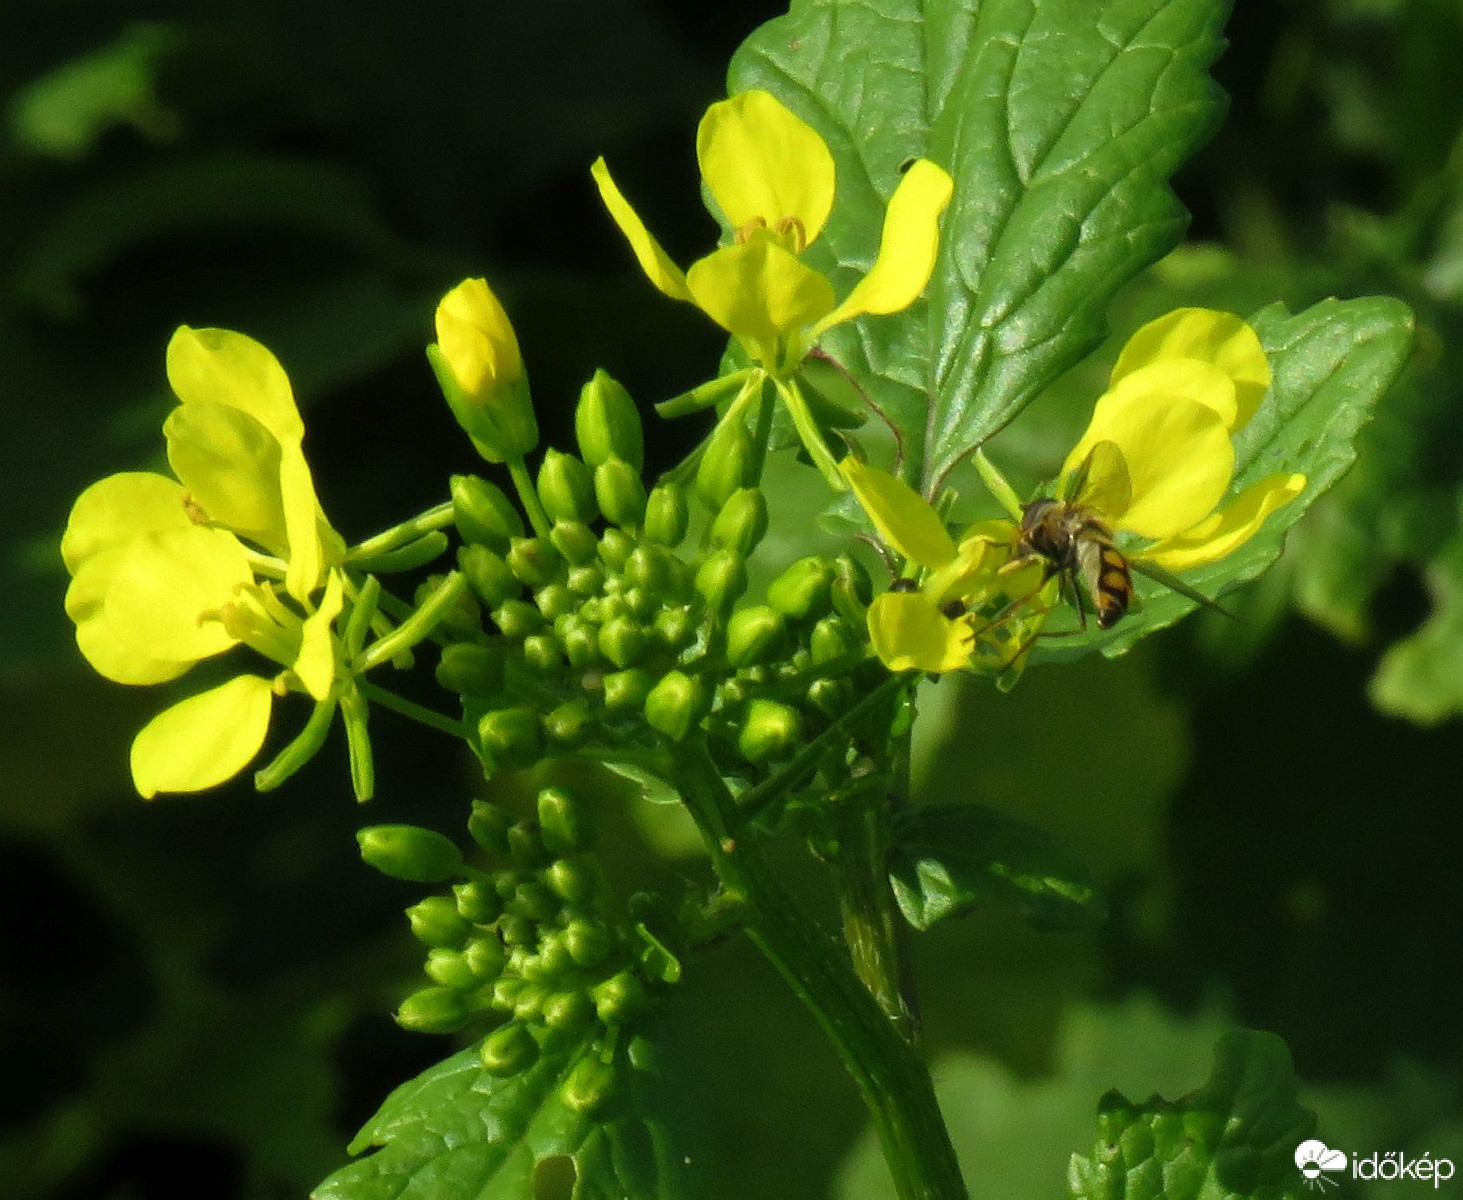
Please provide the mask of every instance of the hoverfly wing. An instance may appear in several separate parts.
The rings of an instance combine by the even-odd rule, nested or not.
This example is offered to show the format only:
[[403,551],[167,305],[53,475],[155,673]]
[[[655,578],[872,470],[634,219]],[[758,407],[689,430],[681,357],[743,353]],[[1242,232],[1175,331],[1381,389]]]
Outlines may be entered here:
[[1167,570],[1146,562],[1129,560],[1129,565],[1132,570],[1145,576],[1202,606],[1217,612],[1233,620],[1239,619],[1234,614],[1214,600],[1204,595]]
[[1103,440],[1094,444],[1079,467],[1067,480],[1063,498],[1066,503],[1090,509],[1109,518],[1121,515],[1130,505],[1132,496],[1131,481],[1125,458],[1115,441]]

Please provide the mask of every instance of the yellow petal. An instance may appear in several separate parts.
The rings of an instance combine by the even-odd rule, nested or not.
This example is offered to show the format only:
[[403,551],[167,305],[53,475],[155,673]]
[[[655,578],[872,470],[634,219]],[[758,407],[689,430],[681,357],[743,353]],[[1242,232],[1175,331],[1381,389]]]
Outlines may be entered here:
[[236,408],[202,401],[177,407],[163,423],[169,461],[193,502],[209,523],[220,525],[282,557],[289,551],[280,492],[281,444],[267,428],[252,416]]
[[908,560],[928,569],[939,569],[953,562],[957,556],[956,546],[935,510],[908,485],[889,473],[868,465],[850,456],[838,463],[840,470],[883,541]]
[[325,565],[321,532],[334,533],[324,521],[317,498],[310,469],[300,446],[293,442],[282,447],[280,478],[281,501],[288,541],[288,557],[286,573],[286,590],[301,602],[319,586]]
[[1300,474],[1276,474],[1253,484],[1217,513],[1179,536],[1160,542],[1144,551],[1139,558],[1170,570],[1184,570],[1216,561],[1233,552],[1255,535],[1270,514],[1296,497],[1305,489],[1306,477]]
[[189,525],[186,529],[140,535],[119,550],[94,556],[80,568],[67,593],[66,610],[78,626],[78,646],[98,672],[120,683],[147,684],[174,678],[194,662],[224,652],[236,642],[211,615],[233,598],[239,587],[253,581],[249,565],[239,541],[226,531]]
[[129,472],[111,475],[89,486],[74,502],[61,543],[61,553],[68,570],[73,574],[92,556],[119,548],[138,534],[190,527],[192,523],[184,507],[184,489],[178,482],[165,476],[147,472]]
[[607,210],[628,241],[642,269],[655,287],[671,298],[693,302],[684,274],[667,255],[614,183],[603,158],[598,158],[590,169]]
[[973,639],[967,621],[947,618],[929,597],[920,592],[905,593],[887,592],[875,598],[868,611],[868,626],[873,647],[877,655],[891,671],[917,670],[940,673],[959,669],[969,661],[973,652]]
[[955,557],[945,564],[932,570],[923,581],[921,590],[938,603],[953,598],[966,599],[982,595],[1005,582],[996,573],[1010,558],[1018,532],[1014,524],[1004,519],[978,522],[966,530],[957,546]]
[[758,220],[773,228],[786,218],[794,218],[802,225],[804,245],[811,243],[820,233],[831,209],[835,190],[835,166],[831,151],[818,133],[767,92],[754,89],[710,106],[698,127],[697,153],[702,175],[726,221],[736,230]]
[[523,377],[524,368],[516,336],[505,309],[483,278],[466,279],[445,295],[436,307],[435,320],[438,346],[462,389],[474,396],[493,386],[507,384]]
[[343,586],[339,571],[332,571],[327,580],[324,594],[316,611],[303,621],[300,650],[292,669],[310,695],[317,701],[327,699],[334,681],[336,670],[336,660],[331,625],[343,608]]
[[879,251],[873,266],[838,307],[821,320],[810,336],[814,339],[829,327],[865,314],[881,315],[902,311],[915,301],[925,289],[934,267],[939,243],[938,219],[950,201],[953,185],[951,177],[936,164],[920,158],[905,172],[886,210]]
[[1237,395],[1236,415],[1230,432],[1243,426],[1251,418],[1271,383],[1271,370],[1256,333],[1244,320],[1234,314],[1198,308],[1180,308],[1142,327],[1129,339],[1112,373],[1113,386],[1124,376],[1144,366],[1166,358],[1190,358],[1208,362],[1225,372],[1234,382]]
[[268,679],[246,674],[178,703],[158,714],[137,735],[131,747],[131,768],[135,786],[142,797],[148,800],[160,792],[193,792],[218,785],[244,769],[264,744],[272,703],[272,689]]
[[286,374],[272,352],[251,337],[230,330],[181,326],[173,335],[167,349],[167,372],[172,389],[183,404],[207,402],[239,409],[255,418],[281,442],[303,437],[304,427]]
[[1212,408],[1223,420],[1227,429],[1231,431],[1236,427],[1239,411],[1239,394],[1234,380],[1217,366],[1197,359],[1163,358],[1132,370],[1115,383],[1098,403],[1111,399],[1116,404],[1144,394],[1160,394],[1188,399]]
[[741,245],[727,246],[697,261],[689,270],[686,281],[694,302],[726,331],[758,347],[774,344],[783,336],[809,326],[834,307],[833,289],[826,277],[801,262],[796,256],[768,239],[758,238]]
[[1090,445],[1106,440],[1115,443],[1127,468],[1131,491],[1130,505],[1122,512],[1101,512],[1112,524],[1147,538],[1160,539],[1181,533],[1209,515],[1228,487],[1233,474],[1234,450],[1223,420],[1211,407],[1184,398],[1145,393],[1109,402],[1109,395],[1099,402],[1088,430],[1064,467],[1064,477],[1077,468]]

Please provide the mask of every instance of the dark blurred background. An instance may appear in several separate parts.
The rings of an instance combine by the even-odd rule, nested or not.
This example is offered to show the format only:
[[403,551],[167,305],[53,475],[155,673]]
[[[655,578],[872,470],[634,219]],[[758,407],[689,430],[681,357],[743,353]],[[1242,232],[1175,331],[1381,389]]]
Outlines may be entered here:
[[[534,5],[245,0],[171,6],[7,1],[0,9],[0,486],[5,604],[0,649],[0,1196],[57,1200],[266,1200],[300,1196],[343,1160],[345,1142],[392,1086],[451,1052],[450,1040],[404,1033],[388,1015],[420,969],[400,912],[418,893],[360,867],[352,834],[359,824],[411,819],[455,834],[480,781],[454,745],[383,714],[377,718],[378,800],[356,809],[337,742],[281,792],[261,797],[240,783],[207,796],[141,803],[127,785],[126,746],[162,696],[98,680],[74,652],[56,543],[74,494],[104,473],[161,466],[162,348],[178,323],[240,328],[279,353],[305,407],[317,486],[336,527],[355,539],[444,498],[446,476],[478,465],[434,388],[422,355],[436,298],[466,274],[487,274],[514,316],[548,442],[566,443],[578,385],[603,365],[647,406],[705,378],[723,347],[710,323],[653,293],[600,208],[586,169],[600,152],[675,257],[686,262],[715,235],[698,202],[693,133],[736,45],[778,6],[602,0]],[[1010,912],[980,913],[927,934],[920,947],[928,1039],[957,1143],[997,1196],[1055,1196],[1104,1088],[1187,1090],[1202,1081],[1214,1032],[1237,1023],[1283,1034],[1337,1145],[1463,1152],[1459,1100],[1463,658],[1463,431],[1458,334],[1463,323],[1463,9],[1442,0],[1240,0],[1218,75],[1234,99],[1230,121],[1176,182],[1194,216],[1193,242],[1126,290],[1112,315],[1119,333],[1179,302],[1251,309],[1380,291],[1401,295],[1419,311],[1419,351],[1369,431],[1358,469],[1294,531],[1286,558],[1240,600],[1240,623],[1195,619],[1119,661],[1034,669],[1012,697],[951,680],[929,689],[915,778],[922,797],[970,798],[1053,828],[1081,847],[1112,891],[1113,920],[1098,934],[1033,934]],[[750,949],[732,945],[693,962],[664,1028],[671,1123],[707,1198],[886,1195],[853,1090],[807,1017]],[[692,841],[667,813],[627,797],[600,816],[627,882],[700,871]],[[1089,370],[1034,408],[1021,454],[1048,471],[1061,457],[1055,430],[1101,385]],[[654,428],[651,463],[669,465],[699,430]]]

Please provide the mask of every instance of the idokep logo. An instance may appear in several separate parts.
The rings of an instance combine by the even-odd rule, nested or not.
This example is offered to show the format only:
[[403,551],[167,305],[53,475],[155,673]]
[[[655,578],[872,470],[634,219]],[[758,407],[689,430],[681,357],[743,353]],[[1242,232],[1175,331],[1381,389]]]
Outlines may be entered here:
[[1328,1147],[1320,1140],[1313,1139],[1300,1143],[1293,1156],[1307,1187],[1320,1190],[1336,1186],[1340,1178],[1349,1177],[1361,1180],[1400,1180],[1409,1179],[1431,1183],[1435,1189],[1454,1176],[1455,1170],[1453,1162],[1447,1158],[1432,1159],[1429,1152],[1410,1160],[1401,1151],[1374,1152],[1367,1156],[1353,1154],[1349,1159],[1346,1153]]
[[1348,1163],[1347,1155],[1343,1152],[1329,1148],[1319,1140],[1312,1139],[1303,1142],[1297,1147],[1294,1157],[1307,1187],[1323,1190],[1337,1185],[1337,1179],[1327,1177],[1326,1173],[1343,1174],[1346,1170]]

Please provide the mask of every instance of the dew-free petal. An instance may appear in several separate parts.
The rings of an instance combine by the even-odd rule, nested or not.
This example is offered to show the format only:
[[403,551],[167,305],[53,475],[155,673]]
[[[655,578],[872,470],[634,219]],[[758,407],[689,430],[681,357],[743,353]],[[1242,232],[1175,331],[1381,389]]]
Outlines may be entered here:
[[875,598],[868,611],[867,621],[872,645],[879,658],[892,671],[918,670],[939,673],[956,670],[968,663],[973,652],[973,640],[967,622],[946,617],[930,597],[922,593],[887,592]]
[[607,210],[629,243],[642,269],[656,288],[672,298],[694,303],[683,272],[670,258],[649,231],[615,184],[602,157],[591,166],[591,173]]
[[768,239],[758,238],[744,244],[725,247],[695,262],[685,277],[694,303],[731,334],[759,348],[773,345],[782,337],[814,323],[834,306],[833,288],[825,276],[802,263],[795,255]]
[[286,571],[286,590],[297,599],[302,601],[319,586],[325,562],[322,532],[334,534],[322,516],[308,463],[299,444],[286,444],[282,449],[279,485],[288,544],[288,559]]
[[937,513],[917,492],[893,475],[848,456],[839,463],[840,470],[883,541],[912,562],[931,570],[945,567],[957,558],[957,547]]
[[172,389],[183,404],[206,402],[234,407],[254,417],[282,442],[303,437],[304,428],[287,375],[272,352],[254,339],[235,331],[214,328],[194,329],[182,325],[171,337],[167,350],[167,372]]
[[108,476],[94,483],[82,492],[73,505],[61,543],[61,553],[68,570],[73,574],[92,556],[119,548],[139,534],[188,527],[192,524],[184,505],[184,488],[173,479],[152,472],[125,472]]
[[131,748],[131,766],[134,783],[140,795],[147,800],[162,792],[194,792],[218,785],[242,771],[260,750],[266,736],[273,697],[270,681],[247,673],[180,702],[158,714],[136,735]]
[[1218,512],[1180,535],[1160,542],[1144,551],[1139,558],[1170,570],[1183,570],[1204,565],[1225,557],[1236,550],[1256,534],[1270,514],[1299,495],[1305,489],[1305,475],[1282,473],[1265,478],[1247,488]]
[[326,699],[334,682],[336,670],[336,658],[331,625],[343,608],[343,586],[339,571],[332,571],[327,580],[324,593],[316,611],[305,619],[302,626],[300,650],[292,669],[308,693],[318,701]]
[[1235,382],[1237,405],[1230,432],[1240,429],[1252,416],[1269,387],[1272,373],[1257,334],[1246,321],[1234,314],[1199,308],[1180,308],[1141,327],[1127,342],[1112,373],[1111,385],[1115,387],[1123,377],[1147,365],[1166,359],[1189,358],[1208,362],[1228,375]]
[[206,521],[225,527],[281,557],[289,552],[280,487],[281,444],[261,422],[238,408],[202,401],[177,407],[163,424],[170,464]]

